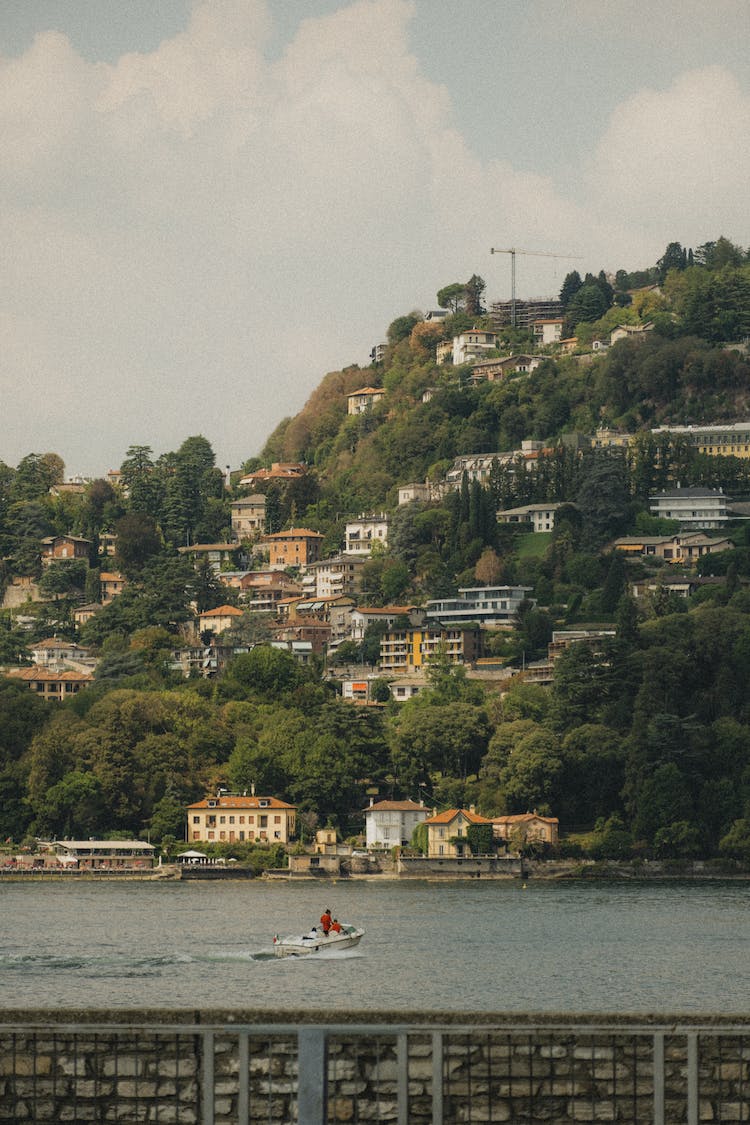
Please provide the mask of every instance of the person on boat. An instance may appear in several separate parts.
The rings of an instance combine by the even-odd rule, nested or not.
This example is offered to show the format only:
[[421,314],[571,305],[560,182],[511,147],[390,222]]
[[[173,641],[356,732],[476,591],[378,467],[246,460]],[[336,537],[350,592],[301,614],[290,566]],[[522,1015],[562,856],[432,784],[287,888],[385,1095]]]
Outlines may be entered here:
[[310,932],[304,935],[303,936],[302,941],[309,940],[318,940],[320,936],[317,930],[317,927],[313,925]]
[[338,920],[334,918],[331,924],[331,933],[341,933],[342,929],[341,925]]
[[327,937],[330,930],[331,929],[332,919],[330,908],[326,908],[320,919],[323,935]]

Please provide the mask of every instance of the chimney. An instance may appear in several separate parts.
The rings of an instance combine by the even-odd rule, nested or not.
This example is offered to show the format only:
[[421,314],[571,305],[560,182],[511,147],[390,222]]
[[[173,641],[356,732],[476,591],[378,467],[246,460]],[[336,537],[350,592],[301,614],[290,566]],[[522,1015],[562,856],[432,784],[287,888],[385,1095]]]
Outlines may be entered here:
[[469,807],[469,811],[471,814],[475,814],[476,810],[475,804],[471,804]]

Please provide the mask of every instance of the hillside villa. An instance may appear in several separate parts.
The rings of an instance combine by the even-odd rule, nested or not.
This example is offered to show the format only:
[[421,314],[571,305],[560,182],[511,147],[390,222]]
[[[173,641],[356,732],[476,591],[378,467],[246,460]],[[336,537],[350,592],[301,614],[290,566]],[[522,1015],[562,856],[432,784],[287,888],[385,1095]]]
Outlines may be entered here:
[[187,841],[192,842],[239,842],[288,843],[296,832],[296,807],[274,797],[266,796],[227,794],[221,791],[215,796],[209,796],[187,807]]

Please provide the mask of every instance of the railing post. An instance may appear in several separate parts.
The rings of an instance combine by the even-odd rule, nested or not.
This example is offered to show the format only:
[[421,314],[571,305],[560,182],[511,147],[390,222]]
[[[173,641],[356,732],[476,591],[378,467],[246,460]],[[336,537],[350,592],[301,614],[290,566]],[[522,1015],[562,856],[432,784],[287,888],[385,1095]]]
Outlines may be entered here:
[[443,1125],[443,1036],[441,1032],[434,1032],[432,1036],[432,1125]]
[[249,1119],[249,1031],[240,1031],[238,1045],[238,1119],[239,1125],[246,1125]]
[[409,1087],[408,1058],[408,1033],[402,1032],[397,1035],[397,1085],[398,1125],[408,1125],[408,1095]]
[[665,1125],[665,1054],[664,1031],[655,1031],[653,1037],[653,1050],[652,1054],[653,1064],[653,1117],[654,1125]]
[[214,1043],[214,1033],[210,1031],[201,1031],[202,1048],[202,1125],[214,1125],[215,1048]]
[[327,1034],[321,1026],[313,1028],[301,1028],[298,1032],[298,1125],[325,1125],[327,1100]]
[[687,1125],[699,1125],[699,1093],[698,1070],[698,1032],[688,1032],[687,1037]]

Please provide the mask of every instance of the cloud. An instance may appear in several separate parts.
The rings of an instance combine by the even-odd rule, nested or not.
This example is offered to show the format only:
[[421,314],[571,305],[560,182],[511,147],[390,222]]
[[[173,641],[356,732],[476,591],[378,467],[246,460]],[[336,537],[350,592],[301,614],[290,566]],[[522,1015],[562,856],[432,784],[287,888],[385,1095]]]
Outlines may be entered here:
[[[148,53],[123,55],[114,65],[86,62],[60,33],[44,32],[21,58],[0,60],[0,232],[5,254],[0,326],[0,382],[4,419],[0,458],[14,463],[27,452],[56,449],[72,471],[102,472],[120,462],[129,443],[150,443],[159,454],[199,431],[210,439],[222,464],[255,455],[282,416],[296,412],[327,370],[366,359],[392,319],[419,304],[429,306],[441,285],[482,272],[491,298],[508,294],[509,270],[488,252],[493,244],[576,252],[584,269],[648,264],[688,222],[711,221],[700,240],[745,229],[736,222],[747,176],[747,103],[731,74],[720,70],[686,75],[667,90],[636,93],[613,115],[574,198],[563,198],[549,179],[473,153],[456,127],[449,91],[424,76],[409,40],[414,9],[409,0],[358,0],[326,17],[304,19],[282,57],[271,57],[269,7],[260,0],[198,0],[186,29]],[[527,292],[548,292],[574,264],[530,257],[519,263],[519,282]],[[699,144],[721,104],[724,116],[711,133],[719,159]],[[706,190],[721,224],[698,197]]]
[[615,111],[591,161],[588,176],[597,210],[614,212],[620,220],[656,230],[671,229],[675,241],[705,240],[723,232],[734,238],[747,230],[745,193],[750,174],[750,100],[732,74],[720,67],[715,66],[683,74],[665,90],[645,89],[632,96]]

